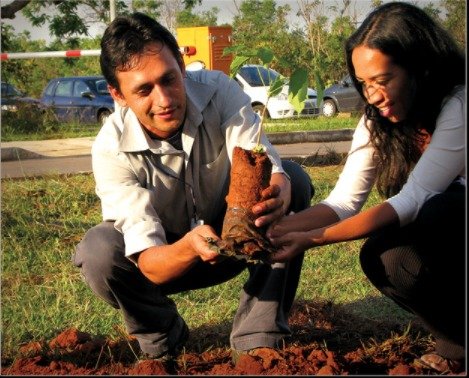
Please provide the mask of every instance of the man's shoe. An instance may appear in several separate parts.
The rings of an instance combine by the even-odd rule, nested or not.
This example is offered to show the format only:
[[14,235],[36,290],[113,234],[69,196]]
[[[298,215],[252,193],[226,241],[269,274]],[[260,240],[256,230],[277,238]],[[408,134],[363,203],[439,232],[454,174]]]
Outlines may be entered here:
[[416,360],[417,365],[433,370],[441,374],[459,373],[463,370],[464,366],[463,361],[459,360],[447,359],[435,353],[429,353],[421,356],[420,359]]
[[270,359],[272,355],[272,353],[274,353],[276,357],[280,357],[278,353],[274,348],[266,347],[257,347],[259,348],[255,348],[247,350],[237,350],[233,349],[231,352],[231,359],[234,366],[236,366],[241,356],[246,355],[252,356],[254,357],[256,356],[261,358],[265,358],[266,354],[267,356],[268,354]]
[[233,349],[231,352],[231,360],[234,366],[238,363],[239,359],[242,355],[247,355],[249,352],[249,350],[246,351],[238,350]]
[[146,354],[145,359],[149,360],[157,361],[161,363],[168,374],[173,375],[177,375],[178,364],[177,360],[180,354],[183,352],[185,344],[189,336],[189,330],[186,324],[184,322],[183,330],[182,334],[176,345],[168,351],[161,355],[157,356],[153,356]]
[[143,359],[149,359],[162,362],[163,363],[174,361],[182,352],[187,341],[189,337],[189,331],[188,327],[185,322],[183,325],[183,330],[181,334],[180,338],[176,344],[171,348],[167,351],[160,355],[152,355],[145,352]]

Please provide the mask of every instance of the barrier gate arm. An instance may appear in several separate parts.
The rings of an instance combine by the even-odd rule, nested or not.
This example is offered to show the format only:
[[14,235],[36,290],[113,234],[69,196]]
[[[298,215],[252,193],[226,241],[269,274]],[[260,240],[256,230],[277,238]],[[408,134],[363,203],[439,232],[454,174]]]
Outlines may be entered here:
[[[1,53],[1,61],[4,61],[12,59],[20,59],[43,58],[59,57],[70,58],[76,58],[88,56],[100,56],[102,50],[98,49],[96,50],[76,50],[56,51],[34,52],[8,53]],[[196,54],[196,48],[193,46],[181,46],[180,49],[181,54],[190,56]]]

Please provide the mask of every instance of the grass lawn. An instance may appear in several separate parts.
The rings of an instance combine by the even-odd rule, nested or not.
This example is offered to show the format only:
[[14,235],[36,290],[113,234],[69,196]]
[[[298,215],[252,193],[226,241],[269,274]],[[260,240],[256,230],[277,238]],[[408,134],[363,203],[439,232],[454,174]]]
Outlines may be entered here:
[[[57,124],[46,126],[42,124],[34,125],[35,120],[16,119],[17,115],[9,115],[9,117],[2,117],[2,133],[1,137],[3,142],[30,140],[61,139],[67,138],[92,137],[96,135],[100,128],[99,124],[88,124],[90,125],[72,123],[62,124]],[[280,120],[267,120],[264,124],[266,133],[297,131],[314,131],[335,130],[351,128],[355,128],[358,122],[358,115],[345,114],[340,116],[332,118],[323,117],[299,118]]]
[[[20,344],[32,340],[49,339],[64,329],[75,327],[84,332],[117,338],[126,333],[120,313],[94,296],[71,261],[72,252],[86,230],[101,220],[99,200],[95,194],[92,174],[79,174],[67,176],[50,176],[38,178],[16,180],[10,179],[2,180],[2,215],[1,219],[2,241],[1,281],[2,329],[1,351],[3,357],[14,356]],[[346,305],[350,311],[370,320],[395,318],[405,324],[411,317],[380,294],[367,280],[359,267],[358,254],[361,242],[357,241],[318,248],[308,252],[305,260],[297,298],[311,301],[324,300]],[[178,305],[180,312],[191,328],[206,324],[215,325],[231,321],[237,308],[239,293],[248,274],[243,273],[232,281],[206,289],[188,292],[172,296]],[[341,170],[341,166],[306,167],[313,180],[316,190],[315,202],[324,198],[332,188]],[[376,193],[372,192],[367,207],[377,201]]]

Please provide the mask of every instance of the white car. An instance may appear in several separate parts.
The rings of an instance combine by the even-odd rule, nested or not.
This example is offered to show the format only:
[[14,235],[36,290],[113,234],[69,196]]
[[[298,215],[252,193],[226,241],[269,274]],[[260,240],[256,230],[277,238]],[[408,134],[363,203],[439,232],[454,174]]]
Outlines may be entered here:
[[[267,103],[266,117],[273,119],[292,118],[298,115],[288,100],[288,86],[284,86],[280,94],[269,99],[267,104],[269,84],[280,74],[272,69],[265,68],[263,65],[243,65],[236,75],[235,79],[243,89],[251,98],[252,107],[255,112],[261,115],[264,108]],[[319,115],[320,110],[317,106],[317,95],[315,90],[308,88],[307,93],[307,97],[304,108],[299,115],[301,117],[315,116]]]
[[[253,109],[260,117],[267,102],[269,85],[280,74],[272,69],[268,69],[261,65],[243,65],[235,76],[237,82],[250,97]],[[275,119],[289,118],[296,117],[297,113],[288,100],[288,86],[284,86],[280,94],[269,99],[266,112],[265,117]],[[299,116],[302,117],[315,116],[319,115],[320,110],[317,106],[317,95],[315,90],[308,88],[307,94],[308,98],[306,99],[304,108]],[[205,69],[205,64],[200,61],[195,61],[186,66],[186,71]]]

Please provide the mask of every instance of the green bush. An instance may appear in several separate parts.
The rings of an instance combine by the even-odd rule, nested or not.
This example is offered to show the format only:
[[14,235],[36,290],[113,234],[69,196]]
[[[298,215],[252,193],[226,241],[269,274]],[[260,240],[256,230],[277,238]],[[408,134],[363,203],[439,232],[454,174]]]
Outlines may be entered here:
[[15,134],[29,134],[33,133],[37,134],[48,133],[58,130],[59,124],[52,110],[39,108],[30,104],[24,103],[20,103],[15,111],[2,112],[2,136],[8,137],[8,135]]

